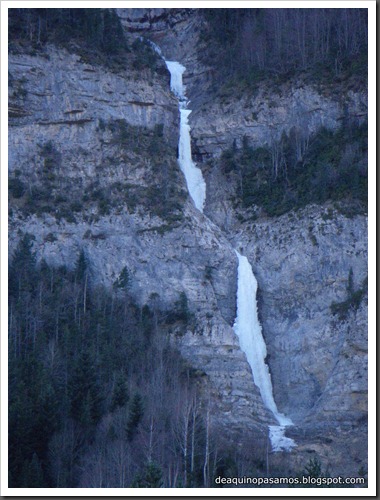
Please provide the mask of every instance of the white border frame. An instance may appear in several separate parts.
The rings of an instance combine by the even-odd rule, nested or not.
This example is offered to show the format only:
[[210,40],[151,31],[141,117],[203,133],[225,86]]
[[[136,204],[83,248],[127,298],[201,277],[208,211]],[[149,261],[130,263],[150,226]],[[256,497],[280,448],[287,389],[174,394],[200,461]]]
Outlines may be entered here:
[[[134,497],[167,496],[284,496],[332,496],[376,496],[376,389],[375,385],[376,365],[376,148],[376,1],[307,1],[303,0],[283,1],[202,1],[179,1],[175,0],[151,1],[89,1],[13,0],[1,1],[1,158],[2,162],[1,175],[1,300],[1,376],[1,495],[8,496],[128,496]],[[368,119],[369,129],[368,133],[369,147],[368,159],[369,167],[368,241],[369,289],[368,305],[369,357],[369,394],[368,413],[369,417],[368,488],[342,488],[338,489],[300,488],[240,488],[236,489],[228,488],[141,489],[127,488],[98,489],[86,488],[38,488],[34,489],[16,488],[8,488],[8,439],[7,405],[8,393],[7,321],[8,313],[7,299],[8,289],[8,241],[7,230],[8,206],[7,176],[8,154],[8,81],[7,77],[8,61],[8,8],[24,8],[47,7],[48,2],[50,8],[88,7],[95,8],[109,7],[114,8],[126,7],[145,8],[246,8],[250,6],[266,8],[367,8],[369,16],[368,52]]]

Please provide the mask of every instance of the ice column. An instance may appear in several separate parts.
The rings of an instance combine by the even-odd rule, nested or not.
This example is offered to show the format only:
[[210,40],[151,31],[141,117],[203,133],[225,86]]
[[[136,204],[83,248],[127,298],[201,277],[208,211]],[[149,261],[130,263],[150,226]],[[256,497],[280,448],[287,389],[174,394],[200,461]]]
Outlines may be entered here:
[[185,89],[183,83],[182,76],[186,68],[176,61],[165,61],[171,76],[171,89],[177,97],[179,102],[180,118],[179,154],[178,159],[180,167],[185,177],[189,193],[197,209],[203,212],[203,209],[206,196],[206,185],[201,171],[192,160],[191,147],[190,125],[188,120],[191,110],[187,108],[188,102],[186,98]]
[[255,385],[259,388],[264,405],[272,412],[279,424],[278,426],[270,426],[269,431],[273,451],[288,450],[295,446],[294,441],[284,435],[286,426],[292,425],[291,420],[284,415],[279,413],[273,397],[273,392],[269,368],[265,361],[267,354],[266,345],[262,333],[261,326],[258,319],[256,298],[257,286],[257,282],[247,258],[236,251],[238,259],[238,279],[237,302],[237,316],[234,325],[235,332],[239,338],[239,342],[242,350],[246,353],[247,360],[251,368]]

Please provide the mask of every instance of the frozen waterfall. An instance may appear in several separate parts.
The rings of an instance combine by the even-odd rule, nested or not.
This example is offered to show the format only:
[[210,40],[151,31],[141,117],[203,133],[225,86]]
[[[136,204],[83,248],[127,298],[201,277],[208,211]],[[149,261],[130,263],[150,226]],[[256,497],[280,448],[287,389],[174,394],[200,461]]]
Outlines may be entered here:
[[242,350],[246,353],[247,360],[251,368],[255,385],[259,388],[264,405],[272,412],[279,424],[278,426],[269,426],[269,434],[273,451],[288,450],[295,446],[294,441],[284,435],[286,426],[292,425],[291,420],[279,412],[273,398],[273,391],[269,369],[265,361],[267,354],[266,345],[262,335],[261,326],[258,319],[256,302],[257,282],[247,258],[239,253],[235,249],[238,259],[238,280],[237,303],[237,316],[234,325],[235,332],[239,338],[239,342]]
[[206,196],[206,185],[201,171],[192,160],[191,149],[191,145],[190,126],[188,120],[191,110],[187,108],[188,101],[186,100],[185,88],[183,84],[182,76],[186,68],[176,61],[165,61],[171,76],[171,90],[177,97],[179,101],[180,120],[179,154],[178,159],[180,167],[185,177],[189,193],[197,209],[203,212],[203,209]]
[[[296,445],[293,440],[285,436],[285,427],[293,424],[291,420],[279,412],[273,398],[272,384],[268,366],[266,365],[265,360],[267,354],[266,347],[261,331],[261,326],[258,320],[256,300],[257,283],[247,258],[235,251],[239,259],[238,274],[237,315],[234,326],[234,330],[238,337],[241,348],[246,355],[253,374],[254,383],[259,388],[264,405],[271,411],[280,425],[269,426],[269,437],[271,441],[273,451],[290,450]],[[178,161],[186,180],[189,193],[197,209],[203,212],[206,195],[206,185],[201,171],[192,160],[190,128],[188,118],[191,112],[188,108],[188,102],[185,88],[183,84],[183,74],[186,68],[178,62],[165,60],[159,47],[152,42],[148,41],[151,46],[164,60],[171,76],[170,85],[172,92],[178,97],[180,116],[180,131]]]
[[183,83],[183,73],[185,72],[186,68],[178,62],[174,61],[165,61],[166,65],[169,71],[171,76],[170,87],[172,91],[177,97],[180,101],[180,107],[185,107],[186,105],[185,89]]
[[188,191],[197,209],[202,212],[206,197],[206,185],[201,171],[192,160],[191,147],[190,125],[188,120],[191,110],[187,108],[188,102],[182,76],[186,69],[183,65],[176,61],[168,61],[164,58],[160,47],[150,40],[140,37],[140,40],[147,42],[152,48],[164,61],[171,75],[170,85],[172,92],[178,97],[180,116],[180,135],[178,149],[178,160],[180,168],[184,175],[186,180]]

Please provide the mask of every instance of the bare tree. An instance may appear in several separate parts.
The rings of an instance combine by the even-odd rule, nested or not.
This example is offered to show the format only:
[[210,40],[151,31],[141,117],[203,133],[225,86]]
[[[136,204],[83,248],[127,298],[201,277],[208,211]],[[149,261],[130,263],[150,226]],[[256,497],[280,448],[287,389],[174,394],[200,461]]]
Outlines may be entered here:
[[209,481],[210,477],[210,405],[209,401],[207,405],[206,416],[206,420],[205,425],[206,423],[205,442],[204,461],[203,468],[203,479],[204,487],[210,487]]

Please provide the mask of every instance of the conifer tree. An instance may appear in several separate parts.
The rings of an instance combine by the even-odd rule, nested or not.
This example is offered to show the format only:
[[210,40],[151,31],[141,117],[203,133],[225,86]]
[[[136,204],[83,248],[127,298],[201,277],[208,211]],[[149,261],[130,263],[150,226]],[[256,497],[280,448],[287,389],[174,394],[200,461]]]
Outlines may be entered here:
[[353,271],[352,266],[349,271],[348,279],[347,288],[348,297],[350,298],[354,292],[353,275]]
[[86,257],[83,248],[80,252],[76,265],[75,270],[75,276],[79,281],[83,281],[85,277],[88,270],[88,265]]
[[116,379],[115,386],[113,390],[112,398],[110,408],[111,412],[115,411],[118,408],[124,406],[128,402],[129,398],[128,390],[127,388],[125,379],[122,374],[119,374],[118,378]]
[[140,488],[160,488],[163,486],[162,471],[160,467],[154,462],[148,462],[145,466],[143,472],[140,474],[138,476],[132,485],[133,487]]
[[102,414],[102,405],[103,399],[101,393],[100,387],[97,381],[95,364],[91,360],[90,356],[87,351],[83,351],[75,364],[69,388],[70,398],[70,410],[71,416],[86,428],[98,422]]
[[47,486],[44,480],[44,476],[41,464],[36,453],[34,453],[31,460],[25,461],[20,480],[21,485],[19,486],[26,488],[39,488]]
[[142,419],[144,412],[142,399],[139,393],[136,393],[133,398],[131,404],[128,417],[126,428],[126,432],[128,441],[132,441],[132,440],[136,433],[139,425]]
[[31,292],[35,289],[36,279],[36,253],[33,249],[33,243],[34,237],[26,232],[20,240],[12,258],[9,273],[9,294],[19,298],[21,292]]
[[118,288],[121,289],[126,290],[130,288],[131,282],[130,272],[129,272],[127,267],[125,265],[119,275],[119,276],[115,282],[114,283],[114,288]]

